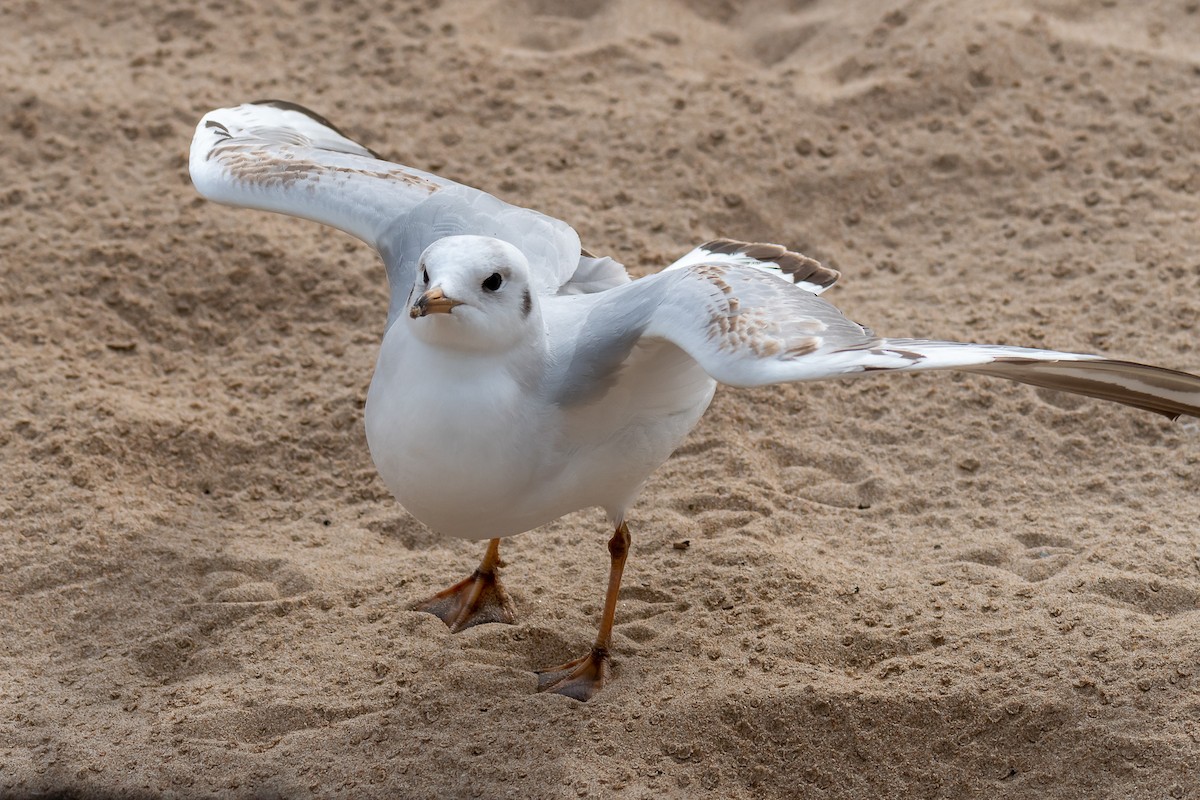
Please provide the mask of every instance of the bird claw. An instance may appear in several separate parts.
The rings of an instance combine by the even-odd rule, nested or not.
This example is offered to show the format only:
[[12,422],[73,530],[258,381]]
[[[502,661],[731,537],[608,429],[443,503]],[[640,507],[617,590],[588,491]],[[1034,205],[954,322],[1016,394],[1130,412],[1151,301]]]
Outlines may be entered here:
[[606,648],[592,648],[587,655],[558,666],[536,672],[538,679],[538,691],[556,693],[582,701],[587,701],[605,686],[611,679],[610,656]]
[[495,572],[486,573],[476,570],[471,576],[413,606],[413,610],[429,613],[441,618],[454,634],[475,625],[489,623],[513,624],[516,616],[515,607]]

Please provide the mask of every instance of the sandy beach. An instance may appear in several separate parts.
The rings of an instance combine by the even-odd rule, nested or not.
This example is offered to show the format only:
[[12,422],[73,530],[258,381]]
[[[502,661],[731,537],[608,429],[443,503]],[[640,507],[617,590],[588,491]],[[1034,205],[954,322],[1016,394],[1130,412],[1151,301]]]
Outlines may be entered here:
[[629,512],[633,542],[614,633],[616,680],[588,704],[536,693],[534,670],[582,654],[596,632],[608,564],[604,513],[586,510],[504,542],[505,581],[520,614],[516,625],[482,625],[456,635],[410,605],[471,572],[483,546],[441,538],[405,513],[375,475],[361,418],[387,309],[385,273],[373,250],[330,227],[206,202],[192,188],[185,163],[194,125],[208,109],[275,97],[309,106],[388,159],[444,175],[570,222],[587,248],[648,275],[713,236],[781,243],[843,271],[826,298],[879,333],[1091,351],[1200,374],[1200,6],[1194,1],[567,0],[281,0],[102,4],[53,0],[16,0],[0,10],[0,594],[0,797],[511,798],[1200,798],[1200,424],[984,377],[937,373],[718,392],[710,411]]

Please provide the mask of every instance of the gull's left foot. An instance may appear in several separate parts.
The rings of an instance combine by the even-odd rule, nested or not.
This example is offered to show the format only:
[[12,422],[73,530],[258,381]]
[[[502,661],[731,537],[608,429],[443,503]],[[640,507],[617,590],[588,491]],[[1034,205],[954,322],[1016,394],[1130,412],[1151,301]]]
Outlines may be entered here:
[[621,579],[630,543],[630,535],[626,525],[622,520],[608,544],[611,559],[609,581],[600,625],[595,644],[587,655],[551,669],[538,671],[538,691],[558,693],[585,702],[603,688],[611,680],[611,671],[609,650]]
[[556,667],[536,672],[538,679],[538,691],[556,693],[582,701],[587,701],[609,682],[611,674],[610,657],[607,649],[596,647],[584,656]]

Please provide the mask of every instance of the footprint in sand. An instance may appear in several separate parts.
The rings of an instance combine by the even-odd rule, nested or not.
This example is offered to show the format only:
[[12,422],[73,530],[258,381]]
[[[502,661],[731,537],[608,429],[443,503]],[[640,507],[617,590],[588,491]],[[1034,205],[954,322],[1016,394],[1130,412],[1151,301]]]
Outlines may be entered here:
[[1146,615],[1158,617],[1171,617],[1200,609],[1200,593],[1191,588],[1170,583],[1161,579],[1127,575],[1099,577],[1092,585],[1090,591]]
[[638,643],[648,642],[673,629],[676,622],[668,617],[660,620],[659,617],[673,610],[678,610],[679,604],[674,596],[666,592],[643,586],[630,586],[621,590],[620,596],[622,621],[618,624],[616,630],[622,635]]
[[1032,531],[1015,534],[1012,538],[1024,549],[1017,549],[1010,545],[999,544],[971,551],[962,556],[959,560],[1005,570],[1029,582],[1041,582],[1062,571],[1075,561],[1081,551],[1069,538],[1047,533]]
[[815,503],[840,508],[866,509],[882,500],[887,494],[887,487],[883,480],[869,471],[866,459],[834,448],[823,449],[819,446],[801,449],[771,441],[765,444],[762,449],[774,462],[781,487],[788,496],[800,497]]
[[592,46],[606,43],[595,39],[596,27],[592,20],[611,5],[612,0],[499,0],[482,17],[492,39],[513,48],[541,53],[551,53],[586,44]]
[[142,639],[134,651],[134,657],[147,674],[165,683],[177,680],[196,671],[213,670],[218,665],[202,663],[202,653],[222,639],[226,631],[248,617],[277,610],[311,592],[312,583],[302,572],[281,559],[243,559],[221,556],[184,561],[174,569],[172,593],[186,600],[177,605],[169,620],[150,620],[154,633]]

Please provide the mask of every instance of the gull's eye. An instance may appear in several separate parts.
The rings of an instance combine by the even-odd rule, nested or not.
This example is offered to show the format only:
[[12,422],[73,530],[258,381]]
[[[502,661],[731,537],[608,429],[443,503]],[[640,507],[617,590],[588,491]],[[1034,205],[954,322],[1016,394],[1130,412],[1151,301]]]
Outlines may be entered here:
[[428,284],[430,281],[429,275],[427,269],[423,269],[422,272],[424,283]]
[[486,291],[495,292],[502,286],[502,276],[498,273],[492,273],[488,278],[483,281],[482,286]]

